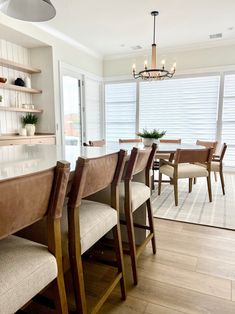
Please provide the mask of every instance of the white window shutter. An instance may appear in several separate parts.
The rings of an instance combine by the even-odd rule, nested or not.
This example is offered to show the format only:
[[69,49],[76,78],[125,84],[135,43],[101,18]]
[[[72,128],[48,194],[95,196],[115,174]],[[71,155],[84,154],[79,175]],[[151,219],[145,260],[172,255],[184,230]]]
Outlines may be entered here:
[[184,78],[178,78],[170,80],[161,81],[143,82],[140,83],[140,131],[144,128],[151,129],[155,128],[161,130],[167,130],[166,137],[171,138],[181,138],[183,142],[194,143],[197,139],[214,140],[216,136],[216,128],[217,112],[219,93],[219,88],[220,76],[207,76]]
[[117,141],[121,138],[136,138],[136,83],[111,83],[105,85],[105,99],[106,121],[106,141]]

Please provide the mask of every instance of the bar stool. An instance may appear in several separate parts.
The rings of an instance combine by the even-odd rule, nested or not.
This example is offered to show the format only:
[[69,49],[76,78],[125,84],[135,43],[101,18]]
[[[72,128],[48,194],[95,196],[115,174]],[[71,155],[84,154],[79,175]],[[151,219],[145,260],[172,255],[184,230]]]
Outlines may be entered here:
[[[66,190],[69,174],[69,164],[64,162],[58,162],[56,167],[43,171],[2,181],[0,183],[0,193],[1,197],[0,206],[0,300],[0,314],[10,314],[14,313],[21,308],[51,283],[55,281],[56,285],[56,296],[55,300],[57,313],[67,314],[68,312],[62,265],[62,255],[61,242],[60,221]],[[47,217],[48,247],[44,245],[21,238],[12,234]]]
[[[77,311],[81,314],[87,313],[86,294],[85,292],[82,259],[82,255],[89,249],[108,232],[112,230],[114,241],[117,263],[117,274],[110,284],[110,285],[101,298],[92,309],[92,313],[97,313],[112,291],[120,282],[122,299],[126,299],[126,291],[124,274],[123,255],[120,233],[118,199],[119,197],[119,183],[121,179],[121,175],[123,171],[126,152],[122,150],[120,152],[111,154],[96,158],[79,158],[77,162],[67,207],[68,215],[68,235],[70,263],[73,276],[73,281]],[[111,193],[111,205],[109,205],[83,199],[108,187],[110,185]]]

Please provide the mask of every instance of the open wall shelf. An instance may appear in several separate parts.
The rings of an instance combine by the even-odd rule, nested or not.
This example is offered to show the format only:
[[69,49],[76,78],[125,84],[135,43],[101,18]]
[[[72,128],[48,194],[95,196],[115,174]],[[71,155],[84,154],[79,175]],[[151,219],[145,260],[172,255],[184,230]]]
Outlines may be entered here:
[[44,111],[41,109],[30,109],[22,108],[12,107],[8,107],[0,106],[0,111],[5,111],[18,112],[33,113],[41,113]]
[[43,91],[31,88],[23,87],[11,84],[4,83],[0,83],[0,88],[8,89],[9,90],[13,90],[21,92],[29,93],[34,94],[41,94],[42,92]]
[[0,66],[8,67],[8,68],[20,71],[31,74],[41,73],[41,71],[40,69],[34,68],[30,66],[17,63],[13,61],[8,60],[1,58],[0,59]]

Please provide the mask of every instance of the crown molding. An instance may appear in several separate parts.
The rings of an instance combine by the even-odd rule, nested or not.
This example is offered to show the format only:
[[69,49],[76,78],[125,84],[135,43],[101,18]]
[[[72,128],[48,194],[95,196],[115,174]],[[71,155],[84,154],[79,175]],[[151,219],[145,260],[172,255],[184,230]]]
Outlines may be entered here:
[[[159,55],[160,54],[164,54],[180,52],[200,50],[225,46],[235,45],[235,39],[217,39],[219,40],[214,40],[208,41],[204,43],[198,43],[187,45],[176,46],[168,47],[160,48],[162,47],[157,47]],[[142,56],[147,55],[151,55],[151,49],[145,49],[135,52],[131,52],[123,53],[119,54],[105,55],[103,59],[104,61],[120,59],[124,59]]]
[[31,23],[38,28],[63,41],[90,55],[91,56],[96,58],[100,60],[103,60],[103,55],[82,44],[77,41],[71,37],[55,29],[54,28],[44,24],[35,23]]

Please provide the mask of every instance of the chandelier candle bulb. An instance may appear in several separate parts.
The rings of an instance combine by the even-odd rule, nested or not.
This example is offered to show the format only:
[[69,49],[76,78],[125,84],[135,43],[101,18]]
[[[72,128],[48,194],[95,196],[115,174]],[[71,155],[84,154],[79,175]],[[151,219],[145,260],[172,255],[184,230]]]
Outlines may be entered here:
[[132,70],[134,74],[136,70],[136,65],[134,64],[133,63]]
[[146,59],[144,63],[144,67],[147,71],[147,60]]

